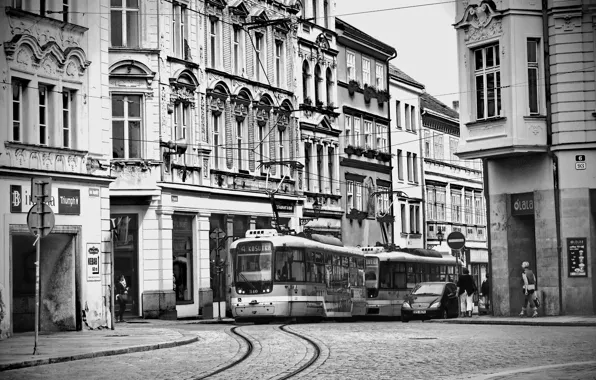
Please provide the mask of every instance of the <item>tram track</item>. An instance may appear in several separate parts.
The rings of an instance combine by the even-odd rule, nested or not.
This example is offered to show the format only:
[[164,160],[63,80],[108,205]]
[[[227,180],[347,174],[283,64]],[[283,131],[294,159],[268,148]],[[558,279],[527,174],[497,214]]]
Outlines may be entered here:
[[[244,330],[253,326],[235,326],[227,332],[236,339],[240,343],[240,347],[233,359],[222,367],[193,379],[200,380],[214,378],[222,378],[221,376],[231,375],[234,371],[238,371],[252,358],[254,363],[249,364],[253,368],[258,367],[253,364],[258,363],[260,351],[264,342],[256,338],[251,334]],[[317,362],[321,356],[321,347],[313,339],[289,329],[287,324],[276,327],[276,330],[305,342],[307,346],[305,357],[291,369],[285,373],[269,373],[261,377],[273,380],[284,380],[292,378],[302,373],[313,366]],[[278,366],[271,366],[269,362],[268,368],[277,368]],[[278,367],[283,367],[285,363],[280,362]],[[307,357],[310,351],[310,357]]]

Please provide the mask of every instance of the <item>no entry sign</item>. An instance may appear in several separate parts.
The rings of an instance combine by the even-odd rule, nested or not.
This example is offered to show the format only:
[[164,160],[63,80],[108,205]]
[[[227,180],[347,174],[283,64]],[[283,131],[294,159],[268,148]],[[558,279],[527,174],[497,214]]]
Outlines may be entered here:
[[458,250],[464,247],[465,243],[465,237],[461,232],[455,231],[449,234],[447,238],[447,243],[450,248],[456,250]]

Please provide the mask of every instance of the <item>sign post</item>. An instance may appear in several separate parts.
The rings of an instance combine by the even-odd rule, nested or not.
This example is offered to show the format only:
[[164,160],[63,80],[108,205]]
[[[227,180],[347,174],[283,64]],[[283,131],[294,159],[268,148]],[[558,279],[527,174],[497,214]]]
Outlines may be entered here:
[[458,251],[458,255],[456,257],[456,263],[457,267],[458,275],[460,274],[459,257],[461,254],[462,247],[463,249],[465,245],[465,236],[461,232],[457,231],[453,231],[448,235],[447,239],[447,243],[450,248]]
[[210,238],[215,242],[215,253],[216,257],[215,261],[215,265],[217,279],[218,293],[218,321],[222,321],[221,312],[221,301],[222,293],[221,278],[221,274],[225,265],[225,260],[223,263],[220,259],[220,252],[223,248],[221,245],[227,238],[226,234],[223,230],[216,226],[210,234]]
[[28,213],[27,220],[28,227],[31,232],[36,238],[34,244],[36,247],[36,259],[35,263],[36,269],[35,313],[35,339],[33,356],[38,354],[37,348],[38,342],[40,311],[40,259],[41,243],[40,239],[46,237],[54,227],[55,221],[54,213],[50,207],[46,202],[50,202],[51,192],[51,178],[32,178],[31,192],[32,200],[35,202]]

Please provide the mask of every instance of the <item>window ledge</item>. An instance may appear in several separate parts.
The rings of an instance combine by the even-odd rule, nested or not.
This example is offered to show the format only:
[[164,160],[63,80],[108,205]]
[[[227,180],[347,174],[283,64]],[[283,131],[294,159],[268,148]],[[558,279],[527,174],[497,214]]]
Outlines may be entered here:
[[189,60],[185,60],[185,59],[172,56],[168,55],[167,57],[167,61],[175,62],[178,63],[183,64],[187,67],[198,68],[199,66],[198,64]]
[[546,116],[545,115],[541,115],[537,114],[538,115],[533,115],[523,116],[523,119],[526,120],[546,120]]
[[25,18],[36,20],[36,25],[40,20],[44,20],[62,30],[77,32],[82,34],[88,31],[88,28],[80,25],[56,19],[51,17],[43,16],[35,13],[12,7],[6,7],[6,14],[15,16]]
[[505,117],[493,117],[495,118],[484,119],[471,122],[465,123],[466,127],[470,127],[484,125],[493,123],[498,122],[502,122],[502,123],[506,122],[507,118]]
[[159,53],[160,49],[147,48],[139,47],[109,47],[108,52],[125,52],[146,53]]

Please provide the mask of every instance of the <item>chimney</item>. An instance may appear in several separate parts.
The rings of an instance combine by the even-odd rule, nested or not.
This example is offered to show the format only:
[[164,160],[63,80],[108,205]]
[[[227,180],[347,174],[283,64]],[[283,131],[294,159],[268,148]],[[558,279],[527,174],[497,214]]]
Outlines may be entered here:
[[452,108],[457,112],[459,112],[459,100],[454,100],[452,103]]

